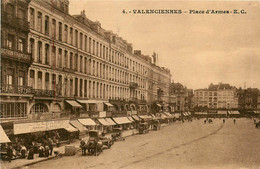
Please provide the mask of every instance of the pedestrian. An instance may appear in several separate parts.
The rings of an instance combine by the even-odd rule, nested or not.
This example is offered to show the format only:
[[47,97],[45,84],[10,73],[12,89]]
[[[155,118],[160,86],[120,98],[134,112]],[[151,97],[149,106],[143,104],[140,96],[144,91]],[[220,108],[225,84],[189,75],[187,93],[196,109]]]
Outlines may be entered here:
[[44,146],[43,148],[42,143],[39,148],[39,157],[44,157]]
[[225,123],[225,119],[223,119],[223,123]]
[[236,123],[236,119],[233,120],[234,124]]
[[32,146],[31,146],[29,150],[27,159],[29,160],[34,159],[34,150]]
[[45,157],[49,157],[49,146],[47,145],[45,145],[45,152],[44,153]]
[[11,161],[13,156],[13,152],[12,147],[10,144],[7,148],[7,158],[10,163]]
[[22,159],[26,158],[26,154],[27,150],[25,146],[23,144],[21,147],[20,154],[21,152],[21,157]]
[[53,148],[53,142],[51,138],[48,138],[48,144],[50,152],[49,155],[52,156]]
[[204,123],[205,125],[207,120],[205,118]]

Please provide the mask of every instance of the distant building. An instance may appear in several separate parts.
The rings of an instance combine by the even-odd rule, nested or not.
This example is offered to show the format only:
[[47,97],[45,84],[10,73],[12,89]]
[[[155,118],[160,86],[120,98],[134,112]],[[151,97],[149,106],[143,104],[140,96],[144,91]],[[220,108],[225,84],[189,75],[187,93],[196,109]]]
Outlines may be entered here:
[[251,88],[243,89],[239,88],[241,89],[238,89],[238,105],[239,109],[244,110],[256,110],[258,108],[259,104],[259,93],[260,93],[259,89],[255,88]]
[[194,91],[194,106],[197,107],[201,107],[211,109],[237,109],[238,107],[238,102],[237,91],[236,87],[229,85],[231,84],[226,84],[220,83],[216,85],[212,84],[210,84],[208,88],[204,89],[198,89]]
[[175,111],[187,111],[191,109],[192,107],[193,90],[192,89],[188,89],[180,83],[171,83],[170,88],[170,97],[172,105],[173,106]]

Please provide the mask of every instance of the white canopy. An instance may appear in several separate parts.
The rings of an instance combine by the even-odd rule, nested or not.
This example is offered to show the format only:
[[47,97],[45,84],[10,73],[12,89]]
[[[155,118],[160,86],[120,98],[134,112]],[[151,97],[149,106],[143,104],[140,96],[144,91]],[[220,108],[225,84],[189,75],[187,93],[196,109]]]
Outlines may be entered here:
[[81,118],[83,119],[78,119],[78,121],[82,124],[86,126],[92,126],[97,124],[91,119],[89,118]]
[[73,107],[83,107],[75,101],[73,100],[64,100]]
[[70,124],[67,128],[65,128],[67,131],[72,132],[78,131],[78,129],[77,129]]
[[109,122],[102,118],[103,119],[98,119],[98,120],[102,125],[109,126],[111,124]]
[[133,123],[126,117],[116,117],[112,119],[118,124],[122,124]]
[[0,143],[5,143],[10,142],[10,140],[3,129],[1,125],[0,126]]

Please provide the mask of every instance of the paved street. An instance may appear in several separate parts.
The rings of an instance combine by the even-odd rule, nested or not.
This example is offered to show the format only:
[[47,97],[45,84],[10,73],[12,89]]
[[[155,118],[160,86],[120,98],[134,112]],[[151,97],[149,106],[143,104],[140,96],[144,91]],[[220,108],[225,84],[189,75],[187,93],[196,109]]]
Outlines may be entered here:
[[193,122],[177,123],[163,128],[159,131],[152,131],[148,134],[129,137],[123,142],[116,142],[110,150],[105,150],[99,157],[91,156],[83,156],[79,153],[75,156],[56,159],[51,160],[33,165],[25,168],[36,169],[42,169],[42,165],[44,168],[81,169],[91,168],[100,169],[116,169],[121,168],[130,169],[137,168],[139,169],[152,168],[156,169],[161,168],[260,168],[260,130],[254,128],[253,120],[247,119],[237,119],[237,122],[234,126],[232,119],[228,119],[224,125],[222,124],[222,120],[214,119],[214,124],[204,124],[202,119],[200,120],[193,120]]

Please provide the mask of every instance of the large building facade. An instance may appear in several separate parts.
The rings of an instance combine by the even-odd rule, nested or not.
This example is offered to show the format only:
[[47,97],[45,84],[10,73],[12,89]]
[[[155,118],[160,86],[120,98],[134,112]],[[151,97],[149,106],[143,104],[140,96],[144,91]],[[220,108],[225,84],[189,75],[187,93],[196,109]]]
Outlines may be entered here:
[[[30,31],[28,37],[28,52],[32,54],[33,62],[28,71],[28,84],[33,90],[33,97],[29,100],[27,114],[29,118],[36,118],[40,114],[49,114],[52,118],[63,114],[67,115],[71,110],[74,105],[68,104],[68,101],[89,100],[111,101],[116,100],[120,100],[125,102],[142,103],[151,104],[158,100],[169,103],[169,87],[171,79],[171,75],[169,70],[158,66],[154,64],[149,56],[142,55],[140,51],[133,51],[132,45],[125,40],[113,33],[102,28],[100,22],[94,22],[86,18],[84,10],[78,15],[73,16],[69,15],[69,1],[65,0],[59,0],[51,2],[50,0],[38,1],[34,0],[29,3],[28,14],[29,27]],[[137,110],[139,106],[133,107],[129,105],[119,110],[126,109]],[[90,106],[84,109],[91,110]]]
[[9,119],[22,119],[27,118],[27,114],[29,107],[29,103],[33,96],[33,90],[28,85],[28,69],[32,63],[32,58],[30,53],[28,53],[28,40],[29,26],[27,16],[29,1],[25,0],[3,1],[1,3],[1,89],[0,93],[1,99],[1,122],[9,122]]

